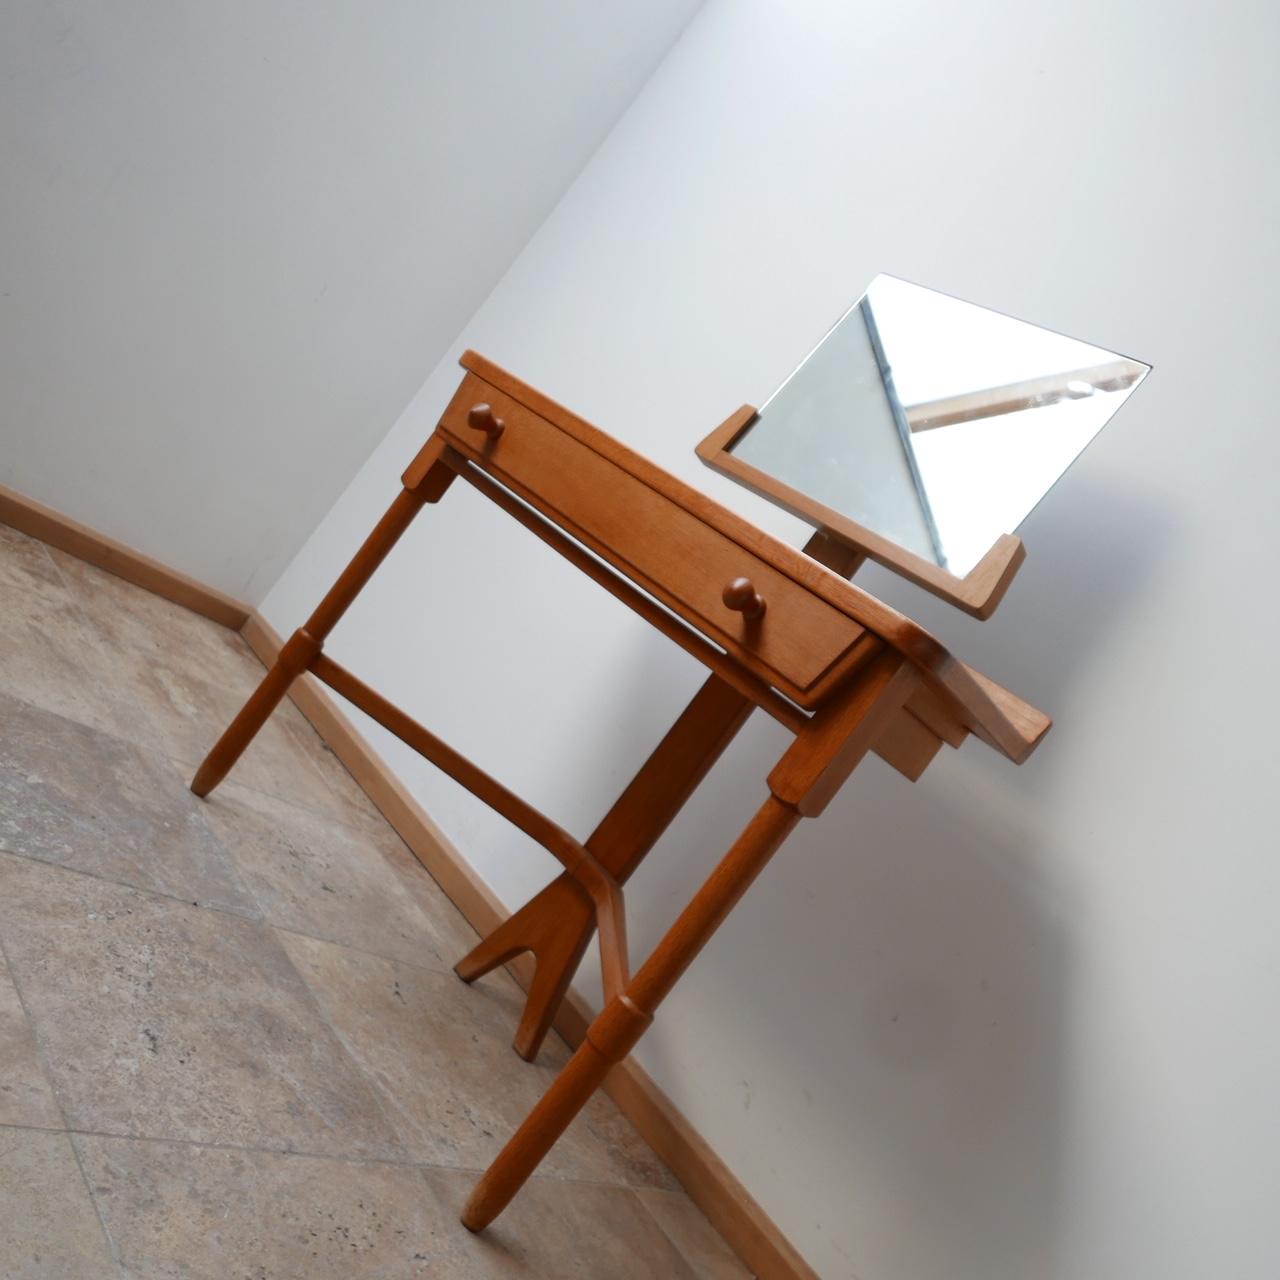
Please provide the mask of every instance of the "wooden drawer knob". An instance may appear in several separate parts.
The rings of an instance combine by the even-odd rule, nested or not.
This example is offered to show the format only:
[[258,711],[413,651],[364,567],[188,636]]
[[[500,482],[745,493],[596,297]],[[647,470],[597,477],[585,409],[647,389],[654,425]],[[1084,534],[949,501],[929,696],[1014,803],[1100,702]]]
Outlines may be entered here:
[[730,609],[740,613],[748,620],[760,618],[765,613],[766,603],[764,599],[756,590],[750,579],[740,576],[727,584],[722,593],[723,603]]
[[473,406],[468,413],[467,419],[469,427],[483,432],[492,440],[500,436],[505,426],[504,420],[495,416],[491,406],[486,403],[480,403]]

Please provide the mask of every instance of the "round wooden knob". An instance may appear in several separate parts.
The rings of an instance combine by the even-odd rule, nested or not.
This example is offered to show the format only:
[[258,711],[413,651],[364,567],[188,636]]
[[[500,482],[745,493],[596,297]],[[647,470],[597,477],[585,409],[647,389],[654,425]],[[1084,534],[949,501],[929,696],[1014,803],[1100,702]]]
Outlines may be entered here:
[[470,410],[467,417],[468,425],[472,428],[483,432],[491,439],[495,439],[500,436],[505,426],[504,420],[495,416],[491,406],[486,403],[480,403],[473,406]]
[[723,603],[730,609],[740,613],[748,620],[757,619],[765,613],[766,601],[756,590],[750,579],[741,576],[727,584],[722,593]]

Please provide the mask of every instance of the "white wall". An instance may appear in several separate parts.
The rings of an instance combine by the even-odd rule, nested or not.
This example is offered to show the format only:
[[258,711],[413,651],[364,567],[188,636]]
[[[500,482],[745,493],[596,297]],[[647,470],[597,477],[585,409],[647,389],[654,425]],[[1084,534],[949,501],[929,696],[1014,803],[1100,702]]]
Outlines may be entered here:
[[695,0],[620,6],[577,0],[358,3],[353,0],[92,3],[88,0],[13,0],[0,10],[0,481],[255,603],[281,571],[624,109],[699,3]]
[[[1273,5],[1117,2],[856,5],[735,1],[705,8],[591,164],[453,345],[472,345],[728,503],[799,539],[796,526],[695,463],[693,444],[743,400],[759,402],[877,271],[890,271],[1148,361],[1156,371],[1024,529],[1030,559],[994,621],[976,624],[872,570],[864,582],[919,614],[967,657],[1059,717],[1042,751],[1019,771],[975,743],[943,756],[915,788],[872,759],[821,821],[803,825],[660,1015],[638,1056],[825,1277],[870,1280],[1271,1280],[1280,1273],[1280,1007],[1280,859],[1274,819],[1276,556],[1275,304],[1280,292],[1275,155],[1277,17]],[[426,514],[333,640],[333,653],[580,833],[588,830],[701,678],[691,664],[465,489]],[[652,941],[755,804],[784,734],[755,720],[630,889],[637,951]],[[279,628],[296,625],[380,511],[460,375],[444,361],[266,600]],[[435,817],[513,907],[553,866],[451,785],[374,733]]]

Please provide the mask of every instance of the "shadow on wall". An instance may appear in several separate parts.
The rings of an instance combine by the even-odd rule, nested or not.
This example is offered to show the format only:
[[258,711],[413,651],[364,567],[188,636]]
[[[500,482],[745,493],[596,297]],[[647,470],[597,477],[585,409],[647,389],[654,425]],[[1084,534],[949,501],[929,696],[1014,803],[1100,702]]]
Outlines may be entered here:
[[971,619],[880,567],[870,564],[854,581],[933,631],[953,652],[1058,719],[1065,715],[1077,680],[1107,651],[1109,641],[1142,599],[1145,586],[1178,549],[1182,534],[1174,510],[1157,492],[1143,490],[1139,479],[1120,482],[1081,468],[1062,481],[1071,491],[1049,496],[1019,530],[1027,545],[1027,560],[993,619],[983,622]]
[[[857,1273],[893,1280],[989,1280],[992,1275],[1051,1276],[1059,1239],[1062,1148],[1070,1097],[1071,920],[1077,911],[1049,834],[1024,821],[1029,780],[972,739],[959,757],[945,750],[920,784],[913,786],[872,756],[819,820],[802,825],[675,994],[672,1005],[706,999],[715,1042],[705,1057],[728,1097],[755,1095],[749,1133],[783,1133],[813,1171],[812,1225]],[[1060,716],[1067,716],[1072,695],[1175,540],[1173,523],[1158,503],[1081,474],[1072,500],[1038,512],[1033,566],[985,634],[939,603],[925,621],[976,662]],[[752,720],[627,889],[635,965],[642,960],[763,799],[765,779],[790,737],[760,713]],[[704,674],[673,646],[642,641],[619,656],[608,705],[581,724],[572,776],[592,782],[582,808],[602,816],[618,791],[617,780],[640,764]],[[661,1015],[645,1060],[677,1087],[684,1070],[665,1052]],[[599,1001],[593,953],[578,986]],[[725,1101],[722,1123],[742,1124],[736,1102]],[[1051,789],[1051,746],[1036,763]],[[727,983],[736,994],[731,1014],[722,1005]],[[768,1188],[752,1187],[769,1208]]]
[[[671,999],[692,1003],[668,1016],[700,1025],[709,1041],[699,1067],[718,1078],[725,1132],[745,1125],[752,1145],[776,1142],[804,1155],[807,1186],[785,1191],[813,1217],[805,1229],[773,1207],[798,1243],[823,1238],[848,1261],[848,1274],[892,1280],[990,1280],[994,1276],[1050,1276],[1059,1232],[1058,1213],[1072,958],[1064,919],[1071,907],[1031,838],[976,805],[956,756],[946,751],[923,784],[914,786],[871,756],[820,819],[801,824]],[[627,891],[636,908],[633,949],[637,959],[650,948],[694,883],[706,876],[763,794],[763,779],[782,745],[770,727],[751,724]],[[653,1048],[676,1092],[688,1065],[663,1053],[659,1013]],[[752,1188],[769,1210],[773,1196],[759,1183]],[[730,1144],[709,1131],[711,1144],[724,1151]]]
[[[987,748],[971,739],[960,759],[947,750],[915,787],[872,756],[819,820],[803,823],[673,998],[697,1001],[731,983],[737,995],[732,1013],[708,1008],[720,1049],[756,1101],[750,1126],[811,1154],[813,1226],[848,1260],[850,1272],[897,1280],[988,1280],[993,1275],[1052,1276],[1060,1235],[1063,1143],[1070,1097],[1071,918],[1078,913],[1047,833],[1020,824],[1026,803],[991,804],[1019,787],[1010,765],[992,760],[1009,778],[983,800]],[[995,675],[1066,716],[1074,685],[1105,651],[1109,636],[1175,543],[1173,522],[1158,504],[1092,480],[1038,522],[1035,590],[992,624]],[[763,781],[790,737],[757,714],[627,891],[634,910],[633,961],[642,958],[763,797]],[[618,721],[672,682],[664,656],[645,648],[613,711]],[[664,1054],[659,1034],[653,1060],[680,1071]],[[940,605],[935,628],[954,616]],[[717,971],[698,981],[699,965]]]
[[[1121,485],[1082,471],[1071,479],[1071,493],[1061,501],[1048,500],[1027,523],[1028,564],[1011,591],[1010,604],[1015,604],[1007,647],[1011,666],[1021,667],[1050,712],[1065,713],[1076,676],[1106,651],[1108,640],[1141,601],[1145,586],[1176,551],[1182,536],[1174,510],[1154,492],[1143,492],[1139,476]],[[1000,627],[1003,615],[997,614],[994,625]],[[1041,660],[1047,652],[1053,661]]]

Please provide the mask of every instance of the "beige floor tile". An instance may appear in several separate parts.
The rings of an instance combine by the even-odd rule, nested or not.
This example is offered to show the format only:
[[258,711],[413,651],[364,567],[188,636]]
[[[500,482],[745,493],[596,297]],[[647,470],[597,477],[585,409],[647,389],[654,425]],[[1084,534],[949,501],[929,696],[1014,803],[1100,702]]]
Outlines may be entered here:
[[[120,730],[126,737],[177,762],[184,786],[257,685],[262,673],[214,682],[175,662],[144,660],[136,651],[127,651],[111,657],[112,672],[103,678],[128,691],[135,713],[131,723]],[[304,740],[288,728],[284,706],[259,731],[229,775],[235,782],[341,818],[348,807],[326,784],[310,760]]]
[[0,1274],[7,1280],[108,1280],[119,1275],[67,1135],[19,1129],[0,1129]]
[[113,1134],[151,1136],[365,1157],[398,1157],[402,1150],[377,1099],[324,1021],[268,925],[162,898],[25,859],[0,854],[0,936],[42,1049],[44,1061],[70,1128]]
[[644,1189],[637,1192],[642,1204],[646,1207],[695,1272],[699,1280],[751,1280],[751,1274],[701,1212],[683,1192],[670,1192]]
[[[374,825],[379,828],[386,827],[386,820],[373,802],[330,748],[292,702],[286,699],[275,714],[281,725],[299,748],[320,779],[321,791],[308,799],[304,797],[299,800],[319,812],[327,813],[351,825]],[[331,695],[339,705],[346,706],[337,695]]]
[[387,847],[385,854],[401,882],[416,903],[431,917],[441,939],[440,949],[450,968],[474,948],[479,940],[479,935],[461,912],[448,897],[424,865],[402,840],[394,847]]
[[168,762],[132,744],[0,694],[0,849],[189,900],[256,914],[253,899],[240,884],[228,854],[204,821],[200,805]]
[[9,616],[15,613],[38,613],[42,607],[58,607],[67,603],[69,592],[45,545],[0,522],[0,600],[5,604],[4,615]]
[[[507,981],[466,986],[452,974],[428,971],[295,935],[282,935],[285,947],[353,1056],[384,1092],[387,1105],[397,1117],[406,1146],[418,1160],[476,1170],[487,1165],[548,1086],[568,1054],[563,1044],[551,1037],[538,1064],[525,1063],[511,1051],[510,1040],[520,1009],[519,995]],[[601,1094],[593,1099],[543,1163],[547,1172],[622,1185],[673,1185],[671,1175]]]
[[395,856],[404,845],[384,822],[380,830],[352,828],[275,798],[227,782],[213,794],[204,808],[205,817],[234,859],[243,883],[249,888],[267,919],[277,926],[417,964],[447,969],[458,957],[451,932],[441,930],[408,889],[387,855]]
[[143,661],[161,662],[214,683],[256,679],[262,669],[237,632],[52,547],[48,554],[90,625],[116,650],[135,654]]
[[466,1230],[443,1215],[417,1169],[410,1166],[360,1162],[129,1139],[75,1137],[96,1202],[131,1280],[261,1280],[408,1280],[412,1277],[446,1280],[452,1273],[435,1266],[441,1237]]
[[[349,825],[385,830],[385,819],[287,698],[278,706],[232,768],[227,780],[284,800]],[[187,781],[256,687],[264,672],[260,665],[253,677],[216,685],[193,674],[162,664],[130,677],[147,712],[147,742],[174,758]]]
[[47,1079],[39,1063],[35,1038],[2,954],[0,954],[0,1125],[25,1125],[50,1128],[62,1128],[62,1117]]
[[694,1280],[698,1277],[627,1189],[534,1178],[498,1222],[477,1237],[457,1220],[474,1175],[274,1153],[237,1151],[189,1145],[77,1136],[87,1178],[128,1275],[135,1280],[222,1280],[230,1276],[298,1278],[309,1280],[558,1280]]
[[[455,1275],[472,1280],[624,1280],[698,1280],[697,1274],[647,1213],[632,1190],[538,1176],[530,1180],[492,1226],[476,1236],[451,1230],[439,1243],[440,1276],[451,1280]],[[446,1221],[455,1221],[475,1181],[472,1177],[448,1171],[428,1171],[424,1173]]]
[[92,654],[92,643],[73,595],[62,580],[44,545],[0,524],[0,691],[82,722],[110,730],[122,723],[125,711],[109,684],[87,677],[84,660]]
[[[78,675],[67,680],[64,713],[181,761],[184,773],[191,774],[265,673],[262,665],[238,633],[61,552],[49,550],[56,580],[45,585],[64,608],[73,603]],[[287,702],[277,710],[236,765],[234,778],[243,784],[348,821],[382,821],[375,808],[297,710]],[[41,683],[55,685],[61,666]],[[28,699],[52,706],[46,696]]]

